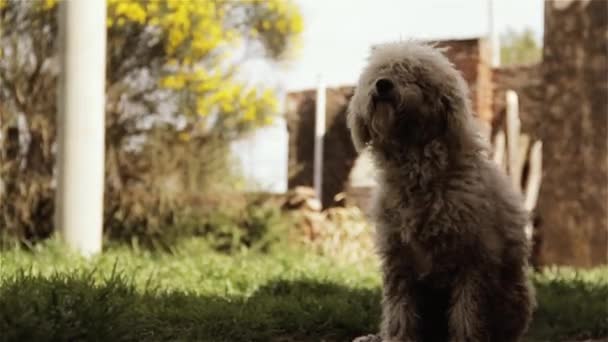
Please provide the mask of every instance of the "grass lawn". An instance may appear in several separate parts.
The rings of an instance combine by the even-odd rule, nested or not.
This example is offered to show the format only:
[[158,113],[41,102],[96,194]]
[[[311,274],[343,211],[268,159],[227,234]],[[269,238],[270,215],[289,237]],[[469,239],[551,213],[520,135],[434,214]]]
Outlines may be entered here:
[[[176,247],[173,253],[145,251],[118,246],[110,248],[101,256],[89,261],[68,254],[54,241],[33,251],[7,250],[0,252],[0,341],[321,341],[348,341],[358,335],[375,331],[379,317],[380,282],[374,261],[347,264],[294,248],[279,248],[268,254],[242,252],[232,256],[213,252],[203,241],[191,240]],[[539,305],[528,341],[561,341],[608,336],[608,267],[584,272],[553,270],[535,276]]]

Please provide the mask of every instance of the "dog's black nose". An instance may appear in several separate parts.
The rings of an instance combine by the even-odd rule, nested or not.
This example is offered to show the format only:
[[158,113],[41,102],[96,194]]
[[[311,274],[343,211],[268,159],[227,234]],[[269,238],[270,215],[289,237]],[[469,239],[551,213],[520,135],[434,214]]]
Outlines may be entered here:
[[394,87],[394,85],[392,81],[388,79],[384,78],[377,80],[375,85],[378,96],[383,97],[388,97],[392,91]]

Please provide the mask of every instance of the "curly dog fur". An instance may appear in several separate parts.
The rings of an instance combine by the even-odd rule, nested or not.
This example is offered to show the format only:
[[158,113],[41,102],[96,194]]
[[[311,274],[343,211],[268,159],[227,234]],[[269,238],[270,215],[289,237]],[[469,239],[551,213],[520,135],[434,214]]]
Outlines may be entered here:
[[424,43],[406,41],[381,45],[374,48],[349,105],[348,124],[354,145],[358,151],[369,149],[378,171],[378,186],[373,214],[377,232],[377,249],[380,256],[383,278],[382,322],[379,335],[360,337],[357,341],[518,341],[527,328],[535,304],[533,290],[526,275],[529,248],[523,229],[528,219],[519,194],[506,177],[488,157],[488,151],[481,137],[471,110],[465,81],[439,49]]

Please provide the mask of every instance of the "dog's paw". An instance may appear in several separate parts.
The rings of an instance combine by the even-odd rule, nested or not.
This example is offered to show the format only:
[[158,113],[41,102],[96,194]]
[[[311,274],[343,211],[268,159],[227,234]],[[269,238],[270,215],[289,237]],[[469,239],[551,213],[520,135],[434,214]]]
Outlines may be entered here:
[[362,336],[358,337],[353,340],[353,342],[382,342],[382,338],[378,335],[369,334],[371,335]]

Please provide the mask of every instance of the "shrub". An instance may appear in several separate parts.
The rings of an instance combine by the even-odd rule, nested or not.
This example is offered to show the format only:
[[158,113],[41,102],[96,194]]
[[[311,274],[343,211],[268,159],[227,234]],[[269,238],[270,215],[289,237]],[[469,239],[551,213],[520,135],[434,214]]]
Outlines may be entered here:
[[354,262],[374,258],[375,254],[373,243],[373,230],[371,225],[359,208],[355,207],[335,207],[319,213],[315,212],[299,212],[293,213],[297,219],[300,235],[300,240],[306,246],[321,255],[348,262]]
[[207,218],[203,220],[202,231],[198,233],[205,236],[216,250],[227,252],[234,252],[243,249],[251,249],[266,252],[276,243],[287,236],[287,231],[289,224],[289,218],[281,212],[280,208],[267,203],[263,204],[256,201],[247,201],[243,208],[233,207],[219,210],[213,213],[209,213]]
[[[242,59],[256,55],[271,63],[287,58],[302,29],[301,16],[293,1],[208,1],[203,5],[190,1],[152,2],[136,0],[109,0],[108,7],[106,86],[106,205],[107,236],[132,237],[142,234],[154,235],[175,222],[174,216],[189,194],[169,194],[152,180],[161,180],[163,185],[173,179],[170,174],[148,176],[148,170],[161,168],[160,164],[147,168],[138,164],[143,161],[151,165],[157,160],[152,155],[138,156],[136,151],[128,150],[137,139],[155,134],[149,130],[164,120],[185,122],[179,133],[174,129],[167,136],[182,142],[181,149],[170,149],[172,153],[193,153],[172,166],[181,168],[183,163],[193,165],[196,158],[201,163],[213,165],[213,157],[184,146],[191,141],[195,147],[206,146],[207,151],[216,148],[218,139],[225,144],[218,150],[225,152],[230,141],[245,132],[268,123],[276,116],[277,100],[272,90],[240,78],[238,71]],[[48,237],[53,231],[54,194],[53,171],[55,164],[57,77],[60,72],[57,53],[57,0],[36,1],[0,0],[0,161],[0,236],[27,243]],[[202,175],[205,168],[198,168],[196,177]],[[189,181],[179,181],[190,186]]]

